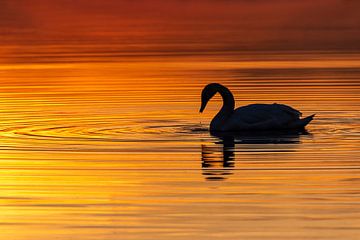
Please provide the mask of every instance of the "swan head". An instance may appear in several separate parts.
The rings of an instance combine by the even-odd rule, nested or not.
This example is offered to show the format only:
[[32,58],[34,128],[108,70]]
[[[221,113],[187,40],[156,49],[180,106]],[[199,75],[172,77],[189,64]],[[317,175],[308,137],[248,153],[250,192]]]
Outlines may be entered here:
[[215,83],[211,83],[204,87],[203,91],[202,89],[201,100],[201,106],[199,111],[201,114],[204,110],[208,102],[218,91],[219,86],[220,84]]

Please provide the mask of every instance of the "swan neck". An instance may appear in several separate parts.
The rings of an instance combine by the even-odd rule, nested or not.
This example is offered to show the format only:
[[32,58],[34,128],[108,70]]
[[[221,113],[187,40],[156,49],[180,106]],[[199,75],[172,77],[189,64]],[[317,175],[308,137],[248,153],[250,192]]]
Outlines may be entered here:
[[235,101],[233,95],[230,91],[230,90],[225,87],[223,87],[218,90],[220,94],[222,97],[223,101],[223,105],[220,111],[221,112],[226,115],[232,113],[234,110],[235,105]]
[[221,86],[218,90],[218,91],[221,95],[223,99],[223,105],[221,109],[213,119],[210,125],[210,129],[216,131],[225,131],[227,127],[226,122],[232,114],[234,110],[235,103],[234,98],[231,92],[225,87]]

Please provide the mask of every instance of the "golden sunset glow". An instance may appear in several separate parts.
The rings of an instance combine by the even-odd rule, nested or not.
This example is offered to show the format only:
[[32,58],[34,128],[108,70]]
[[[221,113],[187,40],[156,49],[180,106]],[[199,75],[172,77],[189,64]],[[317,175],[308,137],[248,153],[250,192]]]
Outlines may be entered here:
[[[289,1],[283,0],[264,1],[170,0],[108,1],[92,0],[1,0],[0,5],[0,162],[0,239],[13,240],[75,239],[80,240],[142,240],[281,239],[356,239],[360,234],[359,203],[360,89],[360,2],[349,0]],[[299,109],[304,115],[317,114],[307,129],[308,133],[279,135],[241,135],[233,138],[217,137],[209,133],[209,123],[221,107],[223,99],[217,95],[209,102],[205,112],[199,115],[201,91],[206,84],[216,82],[225,85],[234,93],[237,107],[255,103],[283,103]]]

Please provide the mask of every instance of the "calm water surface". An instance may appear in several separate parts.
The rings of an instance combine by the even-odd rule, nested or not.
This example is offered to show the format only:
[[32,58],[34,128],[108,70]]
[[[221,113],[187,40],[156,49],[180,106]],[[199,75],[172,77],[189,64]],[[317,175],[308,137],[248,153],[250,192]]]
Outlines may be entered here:
[[[360,239],[360,54],[310,53],[287,54],[223,53],[195,56],[101,56],[64,56],[60,59],[45,61],[36,58],[40,53],[28,53],[15,59],[2,60],[0,66],[0,204],[1,218],[0,227],[2,239],[97,239],[285,239]],[[198,114],[200,93],[204,85],[211,82],[220,82],[232,89],[239,106],[256,102],[289,104],[302,111],[304,115],[318,114],[308,128],[309,133],[271,136],[240,136],[230,139],[222,139],[210,135],[207,130],[209,122],[221,105],[219,95],[212,100],[203,115]]]

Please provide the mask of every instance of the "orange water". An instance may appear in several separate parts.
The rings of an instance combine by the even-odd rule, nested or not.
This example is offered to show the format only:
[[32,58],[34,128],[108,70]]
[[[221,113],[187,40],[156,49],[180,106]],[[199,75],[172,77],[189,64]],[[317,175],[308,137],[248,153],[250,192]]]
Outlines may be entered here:
[[[63,56],[62,60],[44,61],[29,53],[16,59],[0,61],[0,183],[1,239],[49,239],[265,239],[358,239],[360,235],[360,155],[360,54],[314,53],[244,53],[240,52],[178,56],[101,56]],[[308,127],[309,134],[284,136],[247,136],[238,138],[228,145],[218,138],[211,136],[206,129],[211,118],[222,104],[218,96],[210,102],[204,114],[198,114],[200,93],[203,86],[211,82],[223,83],[232,90],[239,106],[255,102],[288,104],[302,111],[304,115],[317,114],[315,119]]]

